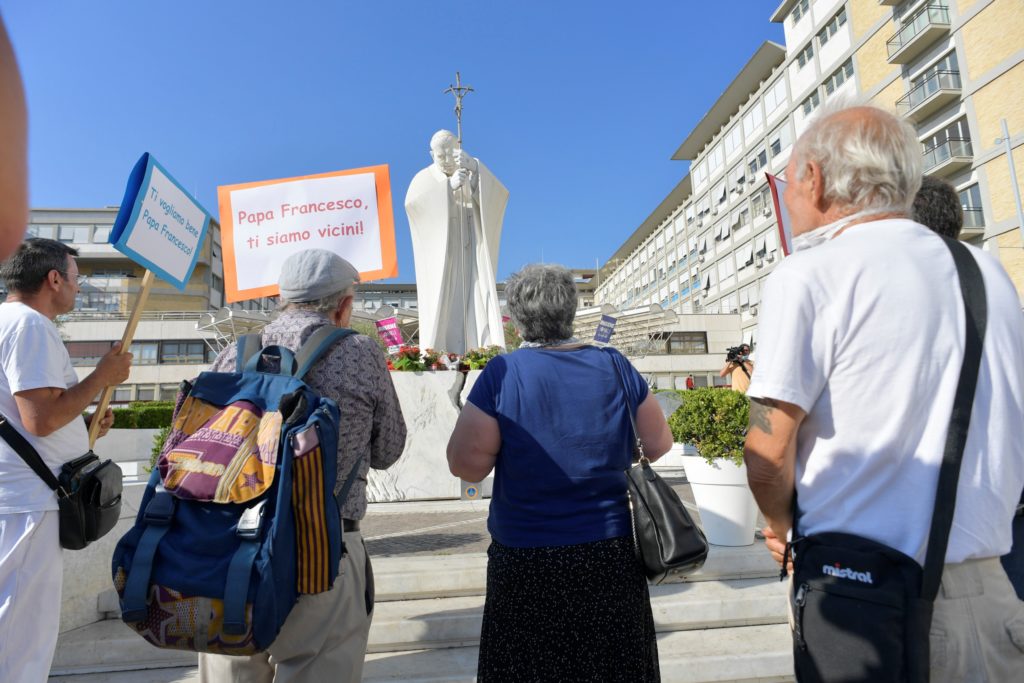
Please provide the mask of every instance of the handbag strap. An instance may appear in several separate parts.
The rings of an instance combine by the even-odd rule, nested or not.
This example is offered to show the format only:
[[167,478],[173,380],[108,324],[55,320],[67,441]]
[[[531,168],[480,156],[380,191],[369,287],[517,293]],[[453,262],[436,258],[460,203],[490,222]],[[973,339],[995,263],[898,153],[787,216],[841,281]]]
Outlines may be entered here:
[[0,414],[0,435],[8,444],[25,462],[51,489],[60,493],[60,485],[57,479],[43,461],[41,457],[33,446],[17,431],[6,417]]
[[987,323],[987,305],[985,287],[980,269],[967,247],[957,240],[942,237],[953,256],[959,279],[965,314],[965,337],[964,356],[954,400],[940,471],[928,543],[920,597],[933,602],[940,586],[949,536],[955,510],[957,488],[963,453],[970,424]]
[[627,414],[629,418],[636,449],[639,455],[638,461],[644,462],[648,460],[644,452],[643,444],[640,438],[633,412],[630,407],[629,399],[629,395],[620,367],[612,353],[608,347],[603,347],[603,351],[608,354],[622,390]]

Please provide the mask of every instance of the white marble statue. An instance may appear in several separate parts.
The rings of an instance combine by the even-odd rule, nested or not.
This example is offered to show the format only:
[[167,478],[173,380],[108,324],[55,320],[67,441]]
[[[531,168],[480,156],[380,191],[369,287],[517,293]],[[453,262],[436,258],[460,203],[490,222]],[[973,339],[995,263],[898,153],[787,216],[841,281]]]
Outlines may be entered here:
[[406,194],[405,205],[411,232],[416,272],[420,346],[462,354],[468,349],[495,345],[504,346],[504,334],[496,288],[496,270],[503,219],[509,192],[481,162],[460,149],[453,133],[442,129],[431,138],[430,149],[434,163],[416,174]]

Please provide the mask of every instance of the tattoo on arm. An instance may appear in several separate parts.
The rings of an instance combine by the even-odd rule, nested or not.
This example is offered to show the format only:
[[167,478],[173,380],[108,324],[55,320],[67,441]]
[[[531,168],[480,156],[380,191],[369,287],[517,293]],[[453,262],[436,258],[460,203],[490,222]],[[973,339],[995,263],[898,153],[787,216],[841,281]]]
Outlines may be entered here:
[[749,418],[749,429],[757,429],[766,434],[772,434],[771,419],[772,412],[776,409],[778,404],[775,400],[767,398],[751,398]]

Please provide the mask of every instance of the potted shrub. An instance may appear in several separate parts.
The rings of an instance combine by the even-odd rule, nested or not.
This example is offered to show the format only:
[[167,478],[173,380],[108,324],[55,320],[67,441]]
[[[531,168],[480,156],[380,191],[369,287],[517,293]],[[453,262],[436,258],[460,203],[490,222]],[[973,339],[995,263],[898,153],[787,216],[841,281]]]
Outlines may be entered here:
[[744,394],[726,389],[701,388],[680,392],[683,404],[669,417],[669,425],[675,442],[694,445],[699,455],[682,457],[685,470],[699,510],[704,531],[710,543],[729,546],[751,545],[754,541],[754,529],[757,519],[757,507],[747,484],[746,469],[742,459],[743,447],[749,414],[749,401]]

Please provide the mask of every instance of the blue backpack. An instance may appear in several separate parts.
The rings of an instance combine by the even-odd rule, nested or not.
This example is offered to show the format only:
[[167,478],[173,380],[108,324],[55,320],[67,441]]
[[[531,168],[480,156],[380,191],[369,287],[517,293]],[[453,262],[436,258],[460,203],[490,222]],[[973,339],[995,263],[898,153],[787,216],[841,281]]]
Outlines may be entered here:
[[[323,353],[353,331],[327,326],[317,330],[296,354],[279,345],[261,348],[258,334],[239,338],[236,373],[203,372],[191,385],[184,382],[172,420],[172,428],[144,494],[135,524],[120,540],[113,555],[113,580],[119,595],[123,620],[154,646],[230,655],[248,655],[265,650],[274,640],[300,594],[316,594],[332,588],[343,552],[340,510],[354,480],[358,463],[352,468],[340,493],[335,497],[339,408],[333,400],[321,397],[301,379]],[[276,373],[268,361],[280,359]]]

